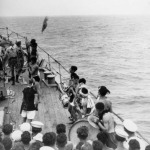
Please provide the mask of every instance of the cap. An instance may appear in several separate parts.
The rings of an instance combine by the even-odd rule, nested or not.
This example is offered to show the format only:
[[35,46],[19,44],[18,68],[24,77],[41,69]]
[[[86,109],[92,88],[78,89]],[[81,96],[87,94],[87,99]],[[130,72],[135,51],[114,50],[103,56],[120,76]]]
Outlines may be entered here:
[[32,127],[41,128],[42,128],[42,127],[44,124],[42,122],[38,121],[32,121],[31,124]]
[[31,132],[29,131],[31,131],[31,127],[29,123],[25,122],[27,123],[24,123],[20,125],[20,129],[22,132],[27,131]]
[[34,140],[43,142],[43,134],[39,133],[37,135],[33,137]]
[[13,140],[14,141],[20,141],[21,140],[21,136],[23,132],[19,130],[15,130],[11,135],[11,137]]
[[132,132],[136,132],[137,130],[137,126],[133,121],[129,119],[125,119],[123,122],[124,127],[129,131]]
[[17,43],[21,42],[21,40],[19,39],[17,39],[16,42]]
[[116,134],[121,137],[123,138],[127,138],[128,136],[128,134],[123,130],[119,129],[115,129]]

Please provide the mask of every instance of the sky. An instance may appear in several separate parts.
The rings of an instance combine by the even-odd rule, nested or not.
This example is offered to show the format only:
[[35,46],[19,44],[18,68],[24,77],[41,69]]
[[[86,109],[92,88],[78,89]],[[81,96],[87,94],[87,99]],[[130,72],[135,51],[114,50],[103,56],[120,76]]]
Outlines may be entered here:
[[150,14],[150,0],[0,0],[0,16],[56,16],[85,15],[141,15]]

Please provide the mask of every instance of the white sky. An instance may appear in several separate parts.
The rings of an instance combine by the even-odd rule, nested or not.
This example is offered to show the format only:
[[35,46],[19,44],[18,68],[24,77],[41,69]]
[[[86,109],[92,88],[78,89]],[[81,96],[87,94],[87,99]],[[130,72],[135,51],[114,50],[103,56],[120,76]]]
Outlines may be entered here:
[[150,14],[150,0],[0,0],[0,16],[49,16],[70,15],[117,15],[115,14],[122,15],[132,15],[136,14],[141,15],[146,14]]

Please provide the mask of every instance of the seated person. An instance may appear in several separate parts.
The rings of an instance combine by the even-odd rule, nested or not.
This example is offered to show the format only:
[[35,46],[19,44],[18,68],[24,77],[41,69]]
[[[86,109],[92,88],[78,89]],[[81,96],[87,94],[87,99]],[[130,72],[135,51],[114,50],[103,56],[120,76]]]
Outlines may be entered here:
[[23,132],[23,134],[21,136],[21,141],[23,146],[25,150],[28,150],[30,145],[31,138],[31,134],[27,131]]
[[141,150],[140,145],[138,141],[134,139],[133,139],[129,141],[129,150]]
[[108,110],[108,111],[112,112],[112,104],[108,99],[106,96],[107,93],[111,93],[110,92],[105,86],[100,86],[102,87],[99,87],[98,91],[97,102],[103,102],[105,107],[104,110]]
[[56,139],[56,143],[58,150],[72,150],[73,148],[73,144],[72,143],[68,144],[67,143],[67,137],[65,133],[61,133],[57,135]]
[[102,141],[103,145],[106,145],[106,143],[108,139],[108,133],[105,131],[101,131],[97,134],[97,138],[101,143]]
[[56,133],[58,134],[62,133],[66,133],[66,125],[64,124],[57,124],[56,129]]
[[10,137],[5,137],[4,139],[3,137],[2,143],[4,146],[5,150],[11,150],[12,146],[12,139],[11,141]]

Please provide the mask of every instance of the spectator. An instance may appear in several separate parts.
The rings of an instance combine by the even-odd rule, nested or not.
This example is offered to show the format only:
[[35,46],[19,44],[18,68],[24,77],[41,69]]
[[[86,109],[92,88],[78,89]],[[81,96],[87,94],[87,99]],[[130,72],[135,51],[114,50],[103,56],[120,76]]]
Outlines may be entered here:
[[2,140],[2,144],[4,145],[5,150],[10,150],[12,147],[12,139],[11,141],[10,137],[6,137]]
[[13,130],[13,126],[11,124],[8,124],[4,125],[4,126],[2,130],[4,134],[4,139],[6,137],[10,137],[11,134]]
[[138,141],[134,139],[133,139],[129,141],[129,150],[140,150],[140,145]]
[[150,145],[147,145],[145,149],[146,150],[150,150]]
[[81,150],[81,149],[84,144],[84,142],[79,142],[76,146],[75,150]]
[[102,142],[98,141],[100,140],[95,140],[94,142],[93,140],[92,148],[93,146],[93,150],[102,150],[103,149],[103,145]]
[[58,134],[62,133],[66,133],[66,125],[62,124],[58,124],[56,127],[56,133]]
[[107,132],[103,131],[102,131],[97,134],[97,138],[101,143],[102,141],[103,145],[105,145],[108,139],[108,135]]
[[0,150],[5,150],[4,146],[1,142],[0,145]]
[[41,150],[55,150],[56,148],[56,144],[55,146],[56,142],[56,134],[53,132],[47,132],[49,133],[45,133],[43,137],[43,140],[44,146],[39,149]]
[[[82,145],[81,150],[93,150],[93,148],[91,144],[89,143],[84,143],[86,144]],[[99,148],[99,150],[100,150],[100,149]]]
[[31,140],[31,136],[29,132],[27,131],[23,132],[23,134],[21,136],[21,140],[25,150],[28,150],[30,145],[31,144],[29,144]]
[[31,144],[29,148],[29,150],[40,150],[40,148],[44,145],[39,142],[35,142]]
[[13,146],[11,150],[25,150],[23,146],[24,145],[21,145],[17,144]]

